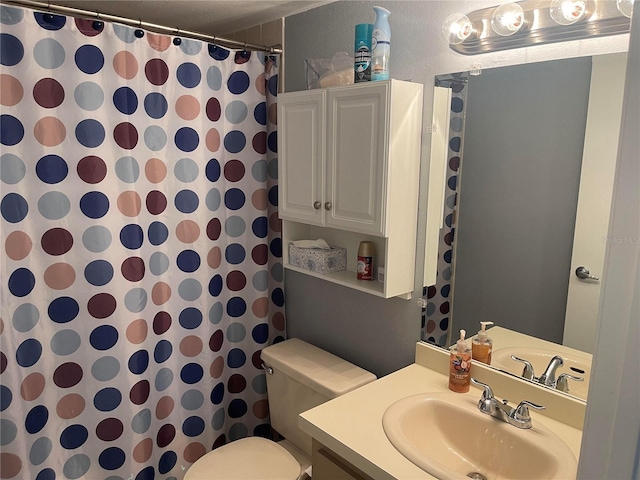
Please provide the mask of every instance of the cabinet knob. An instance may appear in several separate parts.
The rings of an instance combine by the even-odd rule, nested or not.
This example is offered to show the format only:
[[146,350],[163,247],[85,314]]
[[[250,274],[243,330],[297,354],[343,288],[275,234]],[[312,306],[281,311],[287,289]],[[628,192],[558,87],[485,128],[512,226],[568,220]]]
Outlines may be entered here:
[[319,201],[315,201],[313,204],[313,206],[315,210],[319,210],[321,207],[321,202]]
[[325,202],[324,206],[325,210],[331,210],[332,208],[332,203],[330,202]]

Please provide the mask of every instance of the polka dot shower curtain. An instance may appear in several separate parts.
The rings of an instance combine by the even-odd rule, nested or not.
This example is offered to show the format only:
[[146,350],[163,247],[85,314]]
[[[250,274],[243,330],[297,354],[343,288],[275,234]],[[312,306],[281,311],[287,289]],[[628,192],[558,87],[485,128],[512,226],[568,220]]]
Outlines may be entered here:
[[189,465],[209,450],[239,437],[269,434],[265,379],[260,363],[260,349],[284,336],[281,251],[277,217],[275,103],[278,59],[260,53],[233,52],[197,41],[170,37],[120,25],[39,13],[2,5],[1,10],[1,251],[1,479],[181,479]]

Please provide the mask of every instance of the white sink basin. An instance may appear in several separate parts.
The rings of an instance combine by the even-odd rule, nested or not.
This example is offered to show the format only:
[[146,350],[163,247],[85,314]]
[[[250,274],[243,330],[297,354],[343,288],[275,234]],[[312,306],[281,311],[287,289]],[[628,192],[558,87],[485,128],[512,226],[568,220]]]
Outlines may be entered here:
[[445,392],[418,394],[404,398],[392,404],[383,415],[383,428],[389,440],[398,451],[417,466],[439,479],[468,479],[468,474],[478,472],[489,480],[508,479],[538,480],[543,479],[575,479],[578,462],[573,453],[564,441],[534,418],[532,429],[520,429],[480,412],[477,408],[477,401],[470,396]]
[[[585,378],[581,383],[573,380],[568,380],[569,394],[577,397],[586,400],[589,386],[589,378],[591,371],[591,360],[589,357],[533,347],[508,347],[494,350],[492,354],[491,366],[508,372],[518,376],[522,375],[524,364],[515,360],[511,359],[511,354],[526,360],[532,364],[536,376],[540,376],[543,373],[553,356],[559,355],[563,358],[564,362],[563,366],[559,367],[556,372],[556,378],[562,373],[567,373],[573,376]],[[571,367],[586,372],[583,374],[572,370]]]

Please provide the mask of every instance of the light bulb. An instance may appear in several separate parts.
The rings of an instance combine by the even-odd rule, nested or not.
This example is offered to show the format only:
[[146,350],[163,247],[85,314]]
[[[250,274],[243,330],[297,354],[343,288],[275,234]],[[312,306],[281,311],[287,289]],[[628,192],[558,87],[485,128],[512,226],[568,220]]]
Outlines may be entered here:
[[633,17],[632,16],[633,6],[634,0],[617,0],[616,4],[619,11],[625,16],[629,18]]
[[585,18],[587,14],[587,5],[585,0],[552,0],[550,7],[550,15],[558,24],[565,25],[571,25]]
[[523,9],[520,5],[513,3],[508,3],[499,6],[495,9],[491,19],[491,26],[494,32],[502,36],[509,36],[515,34],[523,28],[525,24],[525,17]]
[[459,44],[472,37],[477,32],[473,24],[466,15],[459,13],[455,13],[450,15],[446,18],[442,28],[442,32],[444,36],[450,44]]

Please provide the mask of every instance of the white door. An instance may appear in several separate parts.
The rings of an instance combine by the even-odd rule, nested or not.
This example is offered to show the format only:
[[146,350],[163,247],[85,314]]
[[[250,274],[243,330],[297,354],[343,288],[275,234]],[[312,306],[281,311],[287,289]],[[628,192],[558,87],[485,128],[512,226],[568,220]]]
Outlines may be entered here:
[[[581,175],[568,291],[563,344],[589,353],[593,352],[603,272],[606,241],[618,241],[607,237],[622,111],[627,54],[621,53],[616,55],[594,56]],[[580,267],[587,268],[592,276],[599,277],[599,280],[577,278],[576,271]]]
[[278,134],[279,154],[279,215],[281,219],[295,220],[314,225],[323,225],[325,215],[323,186],[324,182],[325,144],[325,93],[323,89],[309,92],[295,92],[280,95],[278,99],[278,118],[279,130]]
[[389,83],[384,82],[376,85],[369,85],[356,89],[329,89],[328,94],[327,117],[328,115],[327,148],[326,194],[330,205],[326,205],[326,227],[347,228],[352,231],[380,235],[384,234],[383,200],[386,196],[383,188],[386,173],[387,131]]

